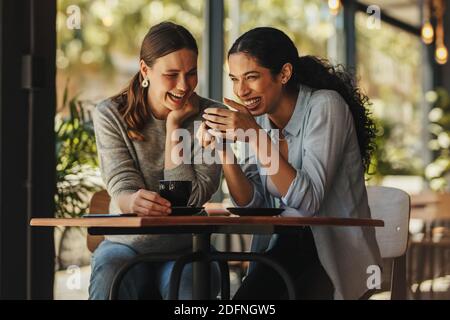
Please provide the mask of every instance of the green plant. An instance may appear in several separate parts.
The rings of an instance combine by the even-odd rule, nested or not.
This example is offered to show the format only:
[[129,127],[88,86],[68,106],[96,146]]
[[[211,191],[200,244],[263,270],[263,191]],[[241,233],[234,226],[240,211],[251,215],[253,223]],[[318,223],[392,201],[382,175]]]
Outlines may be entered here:
[[425,176],[429,182],[430,188],[436,191],[443,191],[448,185],[448,181],[446,177],[450,172],[450,153],[449,149],[450,145],[450,97],[448,92],[443,88],[438,88],[434,91],[431,91],[426,94],[426,98],[433,106],[428,115],[430,121],[429,128],[431,136],[428,146],[433,153],[433,161],[425,168]]
[[69,110],[68,116],[62,117],[60,112],[56,119],[56,154],[57,162],[56,169],[57,185],[55,197],[56,210],[55,217],[78,217],[87,212],[90,196],[95,192],[101,189],[101,183],[96,181],[98,178],[98,162],[93,123],[89,111],[86,107],[86,103],[78,100],[78,95],[68,100],[68,91],[66,86],[64,92],[61,110]]
[[394,133],[400,131],[401,126],[387,119],[378,118],[374,118],[377,127],[376,142],[376,148],[372,156],[368,174],[366,174],[366,179],[368,184],[375,185],[380,184],[383,178],[388,175],[422,175],[421,162],[410,155],[414,154],[404,144],[403,139]]

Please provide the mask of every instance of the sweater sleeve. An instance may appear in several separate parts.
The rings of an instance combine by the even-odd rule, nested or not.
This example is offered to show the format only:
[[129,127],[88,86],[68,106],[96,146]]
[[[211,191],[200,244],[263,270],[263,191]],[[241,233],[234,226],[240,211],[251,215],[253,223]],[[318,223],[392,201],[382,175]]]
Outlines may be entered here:
[[213,194],[217,191],[220,184],[221,166],[216,163],[209,164],[205,163],[201,163],[197,164],[194,159],[202,158],[201,154],[203,150],[199,144],[195,142],[193,145],[193,150],[191,159],[191,163],[182,163],[172,169],[164,170],[164,179],[169,180],[188,180],[192,181],[192,192],[189,200],[188,205],[201,206],[208,201],[209,201]]
[[107,187],[107,191],[113,199],[117,199],[118,195],[123,192],[133,193],[142,188],[145,188],[145,183],[141,173],[136,167],[129,150],[129,141],[126,141],[126,130],[122,128],[119,120],[107,103],[103,102],[98,105],[94,110],[93,114],[94,128],[102,178]]
[[199,114],[194,120],[190,137],[191,145],[191,152],[190,163],[182,163],[172,169],[164,170],[164,179],[171,180],[188,180],[192,181],[192,192],[188,204],[194,206],[201,206],[208,202],[219,187],[221,182],[221,176],[222,168],[217,158],[212,161],[206,161],[205,159],[204,150],[196,138],[197,131],[202,121],[201,115],[207,107],[212,107],[227,108],[223,105],[216,101],[200,97],[200,110]]

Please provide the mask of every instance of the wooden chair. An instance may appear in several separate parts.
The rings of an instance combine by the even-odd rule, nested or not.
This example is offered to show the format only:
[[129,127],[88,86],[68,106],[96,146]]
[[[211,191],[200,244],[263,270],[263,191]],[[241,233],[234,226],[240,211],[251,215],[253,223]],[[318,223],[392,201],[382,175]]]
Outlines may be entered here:
[[376,228],[376,237],[380,250],[383,259],[390,259],[392,268],[391,271],[390,282],[391,300],[405,300],[407,296],[406,265],[406,252],[407,248],[409,231],[410,205],[410,198],[408,194],[400,189],[376,186],[376,187],[367,187],[369,205],[372,218],[384,220],[385,226],[382,228]]
[[[109,212],[110,197],[105,189],[101,191],[96,192],[91,199],[89,209],[89,214],[93,213],[100,214],[108,214]],[[105,239],[104,236],[94,236],[87,234],[87,248],[93,253],[100,243]]]
[[[450,193],[446,192],[440,193],[427,191],[422,193],[411,195],[411,218],[420,219],[426,222],[429,228],[431,222],[437,219],[450,219]],[[428,228],[427,232],[431,231]]]

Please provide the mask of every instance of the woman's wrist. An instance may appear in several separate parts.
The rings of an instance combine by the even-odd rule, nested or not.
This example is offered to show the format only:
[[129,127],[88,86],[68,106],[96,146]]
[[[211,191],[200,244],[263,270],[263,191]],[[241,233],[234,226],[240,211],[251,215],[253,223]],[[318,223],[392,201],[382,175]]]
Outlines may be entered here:
[[218,154],[220,161],[222,165],[236,164],[237,162],[234,152],[232,149],[231,144],[227,143],[223,143],[215,146],[215,149]]
[[177,121],[167,119],[166,124],[166,133],[175,131],[176,130],[182,127],[181,126],[179,123],[175,122]]
[[[261,138],[260,140],[260,135],[263,134],[267,134],[264,132],[262,133],[258,130],[255,135],[249,137],[248,143],[253,152],[257,155],[260,148]],[[261,140],[264,141],[265,139]]]
[[260,131],[257,135],[251,138],[248,142],[252,151],[255,155],[262,167],[270,167],[274,163],[279,162],[279,158],[280,156],[277,148],[274,147],[271,139],[269,135],[264,131]]
[[132,209],[131,203],[132,197],[134,193],[130,192],[123,192],[118,195],[118,197],[117,202],[118,206],[122,213],[131,213]]

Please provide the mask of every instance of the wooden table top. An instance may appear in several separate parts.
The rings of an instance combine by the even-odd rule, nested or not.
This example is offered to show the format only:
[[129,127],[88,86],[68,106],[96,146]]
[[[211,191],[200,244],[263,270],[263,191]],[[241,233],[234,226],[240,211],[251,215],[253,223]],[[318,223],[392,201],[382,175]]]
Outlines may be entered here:
[[327,217],[287,217],[273,216],[269,217],[259,216],[250,216],[244,217],[232,216],[215,216],[185,216],[143,217],[126,217],[104,218],[33,218],[30,222],[30,226],[43,227],[71,226],[78,227],[104,227],[135,228],[161,226],[200,226],[204,225],[208,226],[217,225],[262,225],[285,226],[300,226],[313,225],[336,226],[356,226],[379,227],[385,226],[383,220],[369,219],[341,218]]

